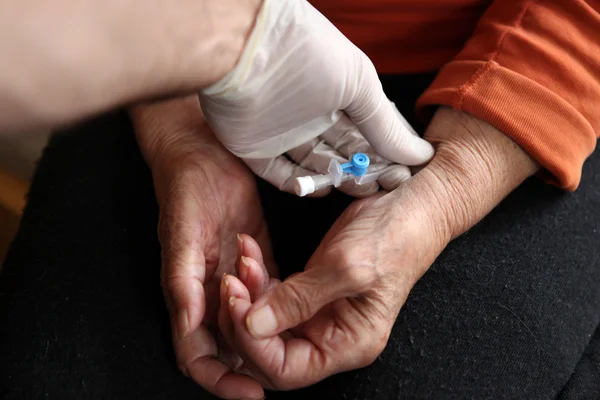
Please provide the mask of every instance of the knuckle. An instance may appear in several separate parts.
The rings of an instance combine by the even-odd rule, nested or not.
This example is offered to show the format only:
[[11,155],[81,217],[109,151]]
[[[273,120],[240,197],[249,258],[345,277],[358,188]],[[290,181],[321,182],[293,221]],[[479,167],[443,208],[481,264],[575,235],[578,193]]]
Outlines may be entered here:
[[378,356],[370,353],[369,354],[365,353],[359,365],[359,368],[362,368],[367,367],[374,363],[376,360]]
[[298,285],[289,283],[285,285],[285,283],[280,286],[281,290],[281,299],[276,302],[276,307],[280,309],[280,311],[284,317],[289,316],[295,316],[303,321],[308,320],[313,314],[311,305],[312,303],[306,294],[306,291],[301,289]]
[[350,280],[356,287],[369,287],[374,280],[374,275],[371,268],[363,265],[358,264],[354,264],[346,271],[347,279]]
[[376,335],[370,336],[364,340],[362,342],[360,347],[362,348],[362,356],[359,362],[360,367],[365,367],[370,365],[376,361],[381,354],[385,350],[389,336],[389,333],[382,335]]
[[339,275],[343,277],[347,277],[348,271],[354,265],[355,261],[353,257],[355,252],[353,249],[343,248],[332,254],[332,258],[335,260],[334,265],[334,272]]
[[364,79],[368,79],[371,81],[377,79],[377,73],[376,68],[372,60],[360,49],[356,47],[356,54],[358,57],[359,64],[358,65],[360,69],[360,76]]
[[364,255],[356,254],[356,251],[348,251],[342,253],[339,257],[339,262],[335,264],[334,268],[339,280],[342,279],[354,290],[359,291],[369,289],[376,279],[375,269],[369,262],[363,261],[355,261],[365,257]]
[[171,323],[172,324],[174,323],[175,313],[176,310],[171,296],[165,288],[163,286],[163,295],[166,307],[170,317]]
[[288,383],[281,374],[277,374],[269,378],[269,382],[271,386],[272,387],[277,390],[285,390],[288,384]]
[[243,159],[244,163],[256,174],[260,176],[265,175],[272,164],[273,161],[268,159]]
[[185,281],[185,278],[180,276],[168,276],[165,274],[161,274],[161,286],[167,295],[173,295],[173,293],[177,292],[180,287],[184,285]]

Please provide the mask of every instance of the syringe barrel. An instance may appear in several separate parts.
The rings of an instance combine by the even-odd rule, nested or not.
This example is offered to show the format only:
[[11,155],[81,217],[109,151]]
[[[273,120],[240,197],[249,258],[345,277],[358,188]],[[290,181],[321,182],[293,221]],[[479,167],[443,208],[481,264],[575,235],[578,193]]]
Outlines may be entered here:
[[333,183],[330,176],[328,175],[316,175],[312,176],[313,182],[314,180],[315,191],[320,191],[318,190],[324,189],[332,185]]

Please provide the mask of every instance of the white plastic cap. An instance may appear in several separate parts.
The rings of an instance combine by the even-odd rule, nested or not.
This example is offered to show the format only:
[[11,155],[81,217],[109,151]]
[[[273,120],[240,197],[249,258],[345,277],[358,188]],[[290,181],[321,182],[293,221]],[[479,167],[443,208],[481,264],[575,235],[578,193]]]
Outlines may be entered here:
[[301,197],[311,194],[315,192],[315,183],[311,176],[300,177],[296,178],[294,188],[297,195]]

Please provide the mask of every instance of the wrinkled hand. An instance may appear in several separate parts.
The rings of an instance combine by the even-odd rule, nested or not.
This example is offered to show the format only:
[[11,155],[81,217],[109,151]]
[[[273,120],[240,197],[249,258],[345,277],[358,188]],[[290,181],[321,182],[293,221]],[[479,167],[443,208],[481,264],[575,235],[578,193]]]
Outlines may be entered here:
[[506,136],[489,125],[468,115],[440,108],[426,135],[437,147],[436,155],[430,164],[394,192],[355,202],[332,227],[308,263],[304,272],[294,275],[255,300],[242,282],[230,276],[220,290],[222,298],[219,325],[229,344],[242,356],[250,374],[266,388],[289,389],[307,386],[335,373],[365,366],[375,360],[384,348],[399,311],[416,281],[421,277],[448,243],[476,223],[537,168],[534,162]]
[[257,382],[232,370],[239,364],[239,358],[222,341],[216,325],[219,306],[219,284],[224,273],[233,273],[239,250],[238,232],[246,232],[255,237],[262,249],[262,255],[253,255],[271,267],[270,273],[265,272],[262,276],[276,275],[266,227],[253,176],[246,166],[222,147],[204,121],[197,98],[192,97],[134,108],[132,117],[141,150],[152,170],[156,194],[160,209],[159,237],[162,248],[161,281],[172,324],[173,341],[179,367],[206,389],[224,398],[263,398],[263,390]]
[[[291,191],[294,178],[305,175],[326,172],[331,154],[347,159],[344,149],[346,139],[335,130],[325,134],[346,114],[362,135],[359,139],[369,143],[378,154],[395,163],[411,166],[426,163],[434,155],[431,145],[417,136],[386,96],[374,66],[370,59],[306,0],[264,0],[256,19],[256,23],[238,63],[224,78],[199,92],[202,108],[219,141],[234,154],[245,160],[256,173],[282,190]],[[318,157],[306,158],[307,154],[316,154]],[[318,152],[310,151],[318,145]]]

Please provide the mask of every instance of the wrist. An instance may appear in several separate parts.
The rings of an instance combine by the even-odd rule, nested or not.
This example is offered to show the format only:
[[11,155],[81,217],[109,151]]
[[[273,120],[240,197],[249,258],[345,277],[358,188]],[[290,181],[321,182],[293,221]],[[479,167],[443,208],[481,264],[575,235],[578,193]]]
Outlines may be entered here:
[[[104,61],[109,72],[105,75],[111,76],[110,87],[113,95],[125,103],[150,98],[162,98],[192,93],[210,85],[220,79],[233,69],[241,55],[254,25],[262,0],[190,0],[175,4],[158,2],[140,12],[139,4],[130,2],[117,2],[117,6],[103,8],[110,14],[102,18],[108,21],[105,31],[113,32],[102,43],[111,59]],[[110,64],[115,58],[121,62]],[[123,18],[113,18],[120,14]]]
[[199,130],[205,123],[197,96],[191,96],[164,101],[143,103],[132,106],[129,110],[131,120],[140,149],[149,167],[153,169],[159,166],[163,168],[172,161],[181,160],[187,153],[200,151],[202,147],[200,143],[202,136],[190,134]]
[[[203,0],[201,9],[197,15],[191,15],[189,29],[179,28],[182,32],[179,39],[175,56],[171,53],[167,59],[172,63],[167,68],[169,77],[176,79],[176,82],[169,82],[169,85],[182,90],[198,90],[209,86],[218,81],[234,69],[241,56],[254,27],[257,16],[264,0]],[[182,60],[189,61],[181,64]],[[198,15],[203,16],[199,20]]]
[[417,198],[427,198],[429,207],[426,213],[432,220],[442,239],[446,243],[465,232],[478,222],[526,179],[536,173],[539,167],[530,156],[503,133],[487,123],[473,116],[446,108],[439,108],[424,137],[436,147],[436,154],[430,163],[411,180],[411,189],[421,193]]
[[146,103],[131,107],[129,111],[135,134],[142,154],[152,173],[157,200],[160,206],[166,203],[174,188],[181,188],[187,185],[198,185],[207,186],[214,185],[215,174],[220,171],[219,167],[227,168],[230,155],[215,138],[205,121],[200,108],[197,95],[159,102]]
[[201,109],[197,95],[159,102],[145,103],[131,107],[129,111],[132,123],[140,149],[155,178],[168,178],[163,180],[169,181],[187,173],[197,175],[199,171],[210,169],[216,171],[221,169],[225,172],[242,163],[221,145],[206,122]]

